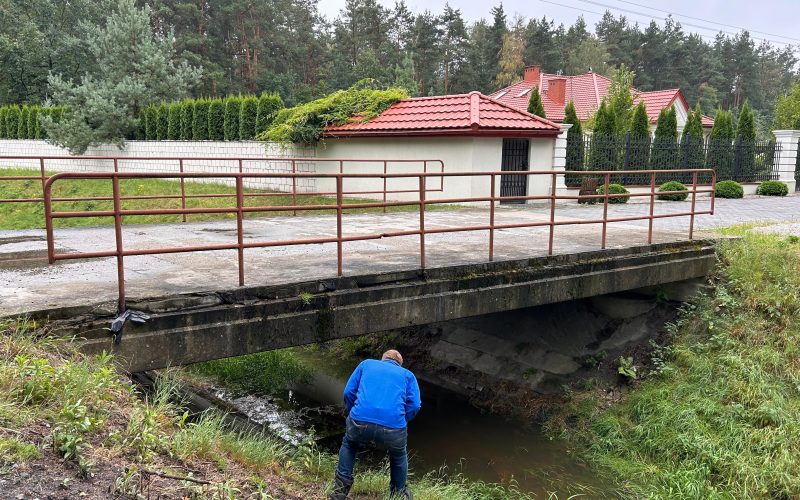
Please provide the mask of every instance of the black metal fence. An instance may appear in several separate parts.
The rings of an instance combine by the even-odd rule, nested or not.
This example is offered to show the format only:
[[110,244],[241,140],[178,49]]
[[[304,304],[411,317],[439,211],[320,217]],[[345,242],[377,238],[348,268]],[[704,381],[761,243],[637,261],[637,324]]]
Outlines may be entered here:
[[[759,182],[767,180],[777,180],[781,146],[773,141],[753,141],[737,140],[732,142],[715,140],[702,141],[694,140],[687,136],[678,142],[655,139],[632,139],[629,134],[623,138],[586,136],[582,140],[567,144],[566,170],[628,170],[710,168],[716,170],[717,180],[734,180],[738,182]],[[627,185],[641,185],[651,183],[648,175],[627,174],[613,178],[612,182]],[[672,180],[688,183],[692,181],[686,173],[660,174],[657,179],[658,184]],[[567,176],[567,186],[579,186],[580,180],[575,176]],[[699,179],[700,183],[710,179]]]

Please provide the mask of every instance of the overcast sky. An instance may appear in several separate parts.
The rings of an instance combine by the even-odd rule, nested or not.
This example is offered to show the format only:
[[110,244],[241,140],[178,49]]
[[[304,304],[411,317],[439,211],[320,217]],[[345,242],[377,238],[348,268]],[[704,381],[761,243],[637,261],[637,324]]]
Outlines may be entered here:
[[[527,18],[544,16],[569,26],[582,13],[592,29],[605,10],[611,10],[616,16],[623,14],[630,20],[646,26],[652,18],[661,24],[668,11],[682,24],[685,32],[696,32],[710,39],[717,30],[736,32],[736,28],[721,26],[712,22],[747,28],[753,38],[765,38],[775,42],[800,44],[800,30],[797,25],[800,20],[800,0],[589,0],[503,0],[503,4],[509,19],[517,12]],[[489,9],[500,0],[450,0],[450,5],[461,10],[463,16],[470,21],[489,17]],[[405,0],[413,13],[428,9],[435,13],[442,12],[445,0]],[[320,0],[319,9],[330,19],[336,17],[346,0]],[[394,5],[394,0],[377,0],[382,4],[390,7]],[[707,27],[712,29],[700,29],[689,24]],[[708,22],[691,19],[685,16],[712,21]]]

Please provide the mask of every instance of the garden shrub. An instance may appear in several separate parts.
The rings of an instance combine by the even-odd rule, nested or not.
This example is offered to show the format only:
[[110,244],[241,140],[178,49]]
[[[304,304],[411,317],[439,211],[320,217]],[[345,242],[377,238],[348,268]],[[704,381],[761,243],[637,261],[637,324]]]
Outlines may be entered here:
[[150,105],[144,110],[143,114],[145,134],[145,140],[157,140],[157,119],[158,121],[157,113],[158,113],[157,109],[154,105]]
[[[609,184],[608,189],[609,195],[616,194],[629,194],[629,191],[623,186],[619,184]],[[629,198],[628,196],[609,196],[609,204],[623,204],[628,202]],[[601,185],[597,191],[598,194],[603,195],[605,194],[605,186]]]
[[20,111],[19,107],[15,106],[11,106],[7,111],[6,120],[6,136],[11,139],[15,139],[19,137],[18,135],[19,125]]
[[264,133],[269,128],[279,111],[284,108],[284,104],[280,96],[276,93],[264,93],[259,97],[256,124],[256,137]]
[[41,134],[39,130],[38,116],[39,108],[38,106],[34,106],[30,108],[28,118],[27,129],[28,139],[36,139],[40,138]]
[[762,182],[757,188],[756,194],[766,196],[786,196],[788,193],[788,186],[785,182],[771,180]]
[[737,182],[730,180],[724,180],[726,181],[721,181],[716,184],[715,195],[720,198],[734,199],[743,198],[744,192],[742,185]]
[[0,138],[6,138],[6,124],[5,122],[6,116],[8,109],[7,107],[0,107]]
[[323,98],[280,111],[267,131],[257,136],[258,140],[269,140],[285,144],[292,143],[313,144],[319,141],[326,126],[334,124],[342,124],[355,121],[366,121],[379,115],[397,101],[408,96],[405,90],[398,88],[392,88],[381,90],[375,88],[374,80],[361,80],[347,90],[339,90]]
[[239,138],[242,140],[250,140],[254,139],[256,130],[256,123],[258,107],[258,99],[253,96],[248,96],[241,99],[239,123]]
[[232,141],[239,140],[239,120],[241,108],[241,98],[238,96],[232,96],[225,99],[224,128],[224,139],[227,141]]
[[208,140],[208,113],[210,104],[208,99],[199,99],[194,102],[192,134],[192,140]]
[[158,140],[164,140],[168,139],[169,110],[169,106],[165,103],[162,102],[158,108],[157,132]]
[[[688,188],[682,183],[675,181],[668,181],[661,185],[658,190],[659,192],[682,191],[688,191]],[[683,193],[657,195],[658,200],[677,201],[682,201],[686,200],[688,196],[688,192]]]
[[30,112],[30,108],[27,106],[23,106],[19,116],[18,123],[18,127],[17,138],[22,139],[29,139],[28,124],[28,120]]
[[181,104],[178,102],[174,102],[169,105],[168,118],[167,138],[171,140],[176,140],[180,139],[181,125]]
[[208,112],[208,139],[220,141],[224,140],[224,125],[225,103],[220,99],[215,99],[210,102]]
[[181,103],[181,123],[180,140],[192,140],[193,131],[193,117],[194,107],[191,100],[186,100]]

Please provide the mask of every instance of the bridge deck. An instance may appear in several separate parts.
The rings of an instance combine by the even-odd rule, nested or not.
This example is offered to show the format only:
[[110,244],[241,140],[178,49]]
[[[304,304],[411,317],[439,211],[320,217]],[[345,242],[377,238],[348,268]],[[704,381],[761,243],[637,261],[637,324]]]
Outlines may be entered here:
[[[116,264],[114,258],[59,262],[51,266],[46,263],[44,231],[34,230],[21,231],[0,231],[0,316],[91,303],[116,300]],[[125,257],[126,282],[130,298],[161,296],[184,292],[233,289],[237,287],[236,251],[224,251]],[[272,285],[336,277],[335,243],[245,250],[247,285]],[[234,220],[168,225],[132,225],[124,227],[125,248],[147,248],[236,242],[236,224]],[[419,265],[419,240],[416,236],[344,243],[344,275],[418,269]],[[486,230],[477,232],[428,235],[426,239],[427,268],[485,262],[488,254],[488,238]],[[336,236],[335,219],[331,216],[248,218],[244,224],[245,240],[285,239]],[[547,255],[548,227],[498,230],[495,235],[495,261]],[[56,229],[57,251],[90,251],[113,250],[114,234],[111,226]],[[418,221],[416,212],[345,215],[343,229],[344,235],[417,228]],[[556,226],[554,254],[576,253],[600,249],[601,224]],[[431,211],[426,214],[426,227],[454,227],[486,224],[489,209],[460,209],[445,211]],[[624,248],[647,244],[647,221],[612,223],[608,225],[607,248]],[[536,220],[549,221],[549,209],[543,206],[503,206],[495,212],[498,224]],[[660,243],[686,240],[689,217],[656,219],[653,243]],[[575,206],[571,208],[559,208],[557,220],[594,219],[602,216],[602,206]],[[632,203],[626,206],[609,206],[609,217],[648,213],[648,205]],[[685,203],[657,203],[656,214],[686,211]],[[700,216],[696,222],[698,228],[713,226],[714,216]]]

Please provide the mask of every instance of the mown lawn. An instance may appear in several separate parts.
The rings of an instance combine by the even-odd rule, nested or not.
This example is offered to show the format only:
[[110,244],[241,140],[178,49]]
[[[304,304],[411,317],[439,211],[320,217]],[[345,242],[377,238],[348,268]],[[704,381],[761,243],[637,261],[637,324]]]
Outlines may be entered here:
[[647,380],[636,386],[617,403],[609,404],[603,390],[574,395],[567,409],[551,420],[549,427],[578,443],[592,462],[610,470],[626,484],[631,497],[680,499],[733,498],[800,498],[800,246],[798,238],[752,233],[743,228],[727,232],[740,235],[742,239],[721,242],[719,248],[720,263],[715,273],[715,291],[686,305],[680,320],[669,328],[672,344],[656,350]]
[[[27,229],[44,227],[44,208],[42,203],[0,203],[0,229]],[[0,199],[38,198],[42,196],[41,182],[37,180],[21,181],[6,181],[1,177],[38,175],[39,171],[28,169],[2,169],[0,173]],[[61,180],[54,184],[53,198],[79,198],[112,196],[111,180]],[[157,179],[129,179],[119,181],[122,196],[180,195],[180,182]],[[56,211],[71,211],[110,210],[114,207],[112,201],[70,201],[53,203]],[[186,181],[185,186],[186,195],[235,194],[235,188],[224,184],[191,182]],[[133,209],[182,208],[180,199],[128,200],[123,202],[122,209]],[[221,198],[188,198],[186,204],[187,208],[210,208],[235,207],[235,196]],[[245,197],[245,206],[284,206],[293,204],[292,195]],[[82,218],[56,219],[55,227],[89,226],[113,224],[113,217],[87,217]],[[176,223],[182,220],[181,215],[136,216],[126,216],[123,222],[127,224],[158,223]],[[298,194],[297,205],[335,205],[335,198],[323,196]],[[189,214],[186,220],[193,221],[234,219],[236,214]],[[292,215],[291,211],[246,213],[245,217],[282,216]],[[297,215],[324,214],[334,214],[335,210],[300,210]],[[417,205],[387,207],[388,212],[419,210]],[[346,213],[369,213],[382,212],[383,208],[350,209]],[[425,210],[444,210],[462,208],[454,205],[429,205]],[[344,203],[374,202],[379,200],[347,198]],[[267,191],[246,188],[246,193],[267,193]]]

